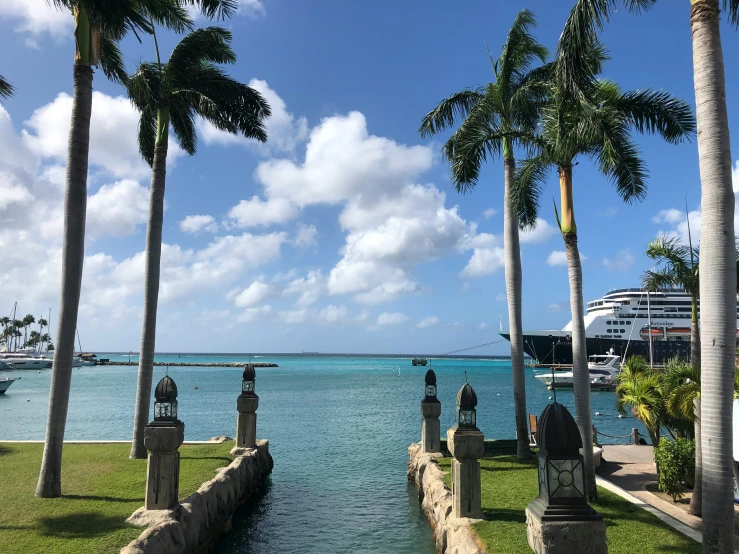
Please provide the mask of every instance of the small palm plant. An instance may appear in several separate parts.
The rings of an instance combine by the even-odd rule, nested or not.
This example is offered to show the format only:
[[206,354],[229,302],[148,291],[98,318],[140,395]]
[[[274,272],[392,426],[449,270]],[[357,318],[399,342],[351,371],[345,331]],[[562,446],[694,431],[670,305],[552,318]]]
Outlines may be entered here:
[[665,400],[661,378],[658,372],[650,368],[642,356],[631,356],[622,366],[617,380],[616,397],[617,395],[616,405],[618,412],[625,415],[628,411],[645,425],[649,434],[653,446],[658,446],[660,437],[660,429],[664,421],[665,413]]
[[222,131],[238,134],[264,142],[267,138],[264,122],[271,112],[268,104],[258,91],[229,77],[217,64],[235,63],[236,57],[231,47],[231,33],[217,26],[190,31],[174,48],[168,62],[161,63],[155,34],[157,63],[142,63],[136,72],[128,79],[127,88],[131,101],[140,112],[138,143],[142,156],[152,167],[149,213],[146,238],[145,294],[135,418],[131,454],[131,458],[145,458],[147,454],[144,444],[144,428],[148,420],[155,345],[156,322],[160,272],[166,163],[170,124],[181,147],[191,156],[195,153],[197,145],[195,118],[200,116]]

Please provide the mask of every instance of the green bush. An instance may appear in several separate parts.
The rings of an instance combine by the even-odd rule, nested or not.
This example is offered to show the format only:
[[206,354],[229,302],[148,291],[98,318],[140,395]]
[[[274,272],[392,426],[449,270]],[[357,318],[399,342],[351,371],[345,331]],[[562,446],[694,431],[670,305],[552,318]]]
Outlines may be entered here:
[[687,487],[692,487],[694,481],[695,467],[695,444],[693,440],[679,438],[673,441],[663,437],[654,451],[654,455],[659,481],[659,489],[672,497],[674,502],[683,497],[683,490]]

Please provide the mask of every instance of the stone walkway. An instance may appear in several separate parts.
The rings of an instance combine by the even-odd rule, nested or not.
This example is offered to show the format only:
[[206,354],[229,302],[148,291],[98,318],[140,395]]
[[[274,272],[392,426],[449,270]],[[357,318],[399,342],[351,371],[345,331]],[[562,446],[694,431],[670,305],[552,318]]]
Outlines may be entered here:
[[[656,468],[653,459],[653,447],[640,445],[603,445],[602,463],[597,470],[598,476],[626,492],[630,496],[669,517],[660,517],[660,513],[655,513],[660,519],[698,541],[701,541],[702,520],[688,513],[684,510],[646,490],[646,484],[657,482]],[[675,525],[675,520],[691,529],[686,529],[679,525]],[[735,544],[739,545],[739,537],[735,537]],[[610,489],[618,494],[618,490]]]

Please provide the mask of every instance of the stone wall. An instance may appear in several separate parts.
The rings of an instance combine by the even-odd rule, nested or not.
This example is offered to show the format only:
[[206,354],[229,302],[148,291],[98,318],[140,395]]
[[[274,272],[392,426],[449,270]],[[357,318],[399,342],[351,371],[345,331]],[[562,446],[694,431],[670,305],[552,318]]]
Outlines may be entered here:
[[478,538],[471,526],[476,520],[452,517],[452,496],[451,492],[444,482],[444,476],[442,471],[434,460],[442,454],[422,453],[420,443],[414,443],[409,448],[408,479],[415,484],[423,508],[432,527],[436,543],[437,552],[444,554],[484,554],[485,550],[480,543]]
[[129,518],[127,522],[146,528],[140,536],[121,550],[121,554],[147,554],[196,553],[201,551],[227,527],[236,509],[262,486],[273,467],[273,461],[269,451],[267,440],[259,440],[255,449],[242,449],[233,451],[237,456],[230,465],[219,470],[217,476],[205,483],[194,493],[186,498],[173,510],[147,510],[142,507]]

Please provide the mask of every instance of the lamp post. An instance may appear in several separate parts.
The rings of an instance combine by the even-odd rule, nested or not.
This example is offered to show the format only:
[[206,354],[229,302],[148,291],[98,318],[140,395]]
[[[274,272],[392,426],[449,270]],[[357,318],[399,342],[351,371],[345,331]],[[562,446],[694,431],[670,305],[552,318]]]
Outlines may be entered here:
[[238,412],[237,421],[237,448],[256,448],[256,411],[258,407],[259,398],[255,391],[255,369],[252,363],[246,365],[242,377],[242,392],[237,399],[237,408]]
[[147,479],[145,503],[146,509],[172,509],[178,502],[180,456],[178,449],[184,440],[184,423],[179,420],[177,414],[177,387],[173,379],[167,375],[157,385],[155,391],[154,418],[145,428],[144,437],[144,444],[149,452],[147,467]]
[[422,426],[422,452],[430,452],[435,453],[440,452],[440,426],[439,417],[441,413],[441,404],[437,397],[437,391],[436,376],[433,369],[429,369],[425,376],[425,395],[421,403],[421,412],[423,417]]
[[456,424],[447,431],[447,439],[448,449],[455,459],[452,463],[452,516],[459,518],[465,517],[478,519],[482,518],[481,501],[480,465],[477,460],[484,455],[484,437],[482,433],[476,426],[476,412],[477,398],[474,390],[467,382],[458,392],[456,400]]
[[527,505],[526,512],[529,546],[538,554],[576,553],[581,554],[607,554],[606,537],[606,528],[601,516],[587,502],[583,465],[583,457],[580,453],[582,439],[574,418],[564,406],[555,402],[546,407],[540,417],[537,431],[539,496]]

